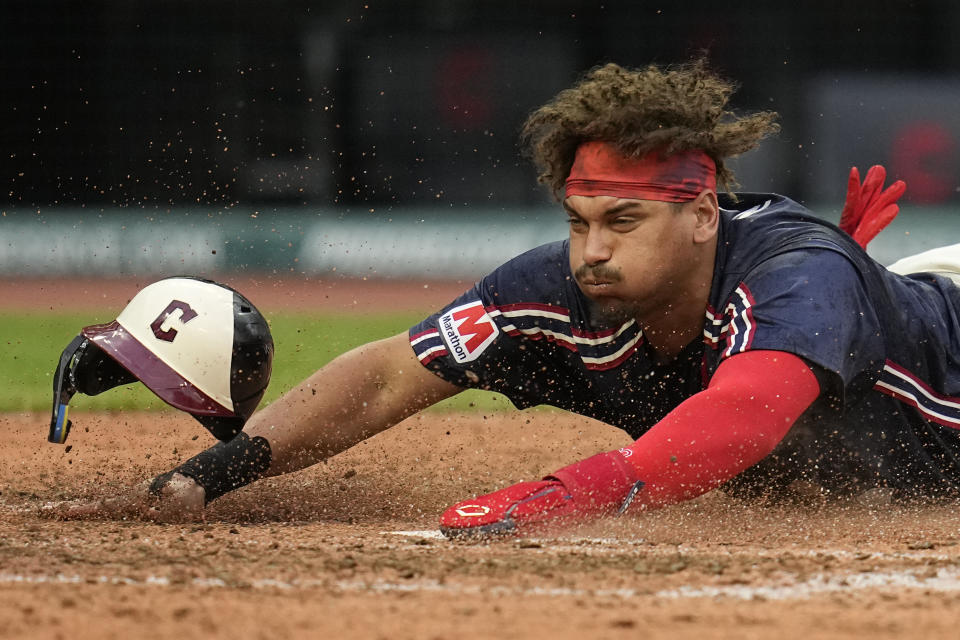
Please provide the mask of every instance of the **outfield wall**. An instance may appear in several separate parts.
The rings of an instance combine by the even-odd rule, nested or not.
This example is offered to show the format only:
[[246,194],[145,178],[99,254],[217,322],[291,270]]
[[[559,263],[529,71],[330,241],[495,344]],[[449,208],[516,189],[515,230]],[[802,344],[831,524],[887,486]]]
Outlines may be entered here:
[[[6,210],[0,217],[0,277],[93,275],[128,276],[163,274],[269,273],[380,278],[467,278],[479,276],[523,250],[566,236],[565,215],[556,207],[508,210],[471,208],[373,211],[318,209],[276,209],[267,211],[239,206],[229,210],[156,210],[125,208],[106,210],[74,209]],[[947,244],[960,243],[960,209],[904,207],[898,219],[870,245],[870,253],[884,265],[912,253]]]

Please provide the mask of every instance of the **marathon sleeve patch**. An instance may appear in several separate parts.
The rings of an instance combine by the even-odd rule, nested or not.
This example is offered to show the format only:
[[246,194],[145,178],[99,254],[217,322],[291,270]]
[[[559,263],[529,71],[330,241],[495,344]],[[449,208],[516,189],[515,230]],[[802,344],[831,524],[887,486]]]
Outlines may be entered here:
[[501,393],[519,408],[540,404],[555,404],[558,400],[549,394],[561,395],[561,399],[571,396],[565,385],[580,379],[564,373],[569,365],[581,369],[566,302],[567,290],[576,286],[570,278],[566,242],[556,242],[544,245],[514,258],[485,276],[449,304],[415,325],[408,332],[411,347],[419,362],[440,377],[458,386]]
[[444,308],[411,328],[408,333],[411,346],[420,363],[455,384],[466,387],[484,386],[492,373],[502,368],[493,361],[487,362],[487,358],[495,349],[491,348],[503,332],[494,319],[495,314],[487,311],[478,286],[474,286]]
[[481,300],[478,300],[455,307],[442,314],[439,318],[438,326],[440,335],[447,348],[448,352],[455,361],[459,363],[469,362],[477,359],[489,345],[493,343],[499,333],[499,329],[487,313]]

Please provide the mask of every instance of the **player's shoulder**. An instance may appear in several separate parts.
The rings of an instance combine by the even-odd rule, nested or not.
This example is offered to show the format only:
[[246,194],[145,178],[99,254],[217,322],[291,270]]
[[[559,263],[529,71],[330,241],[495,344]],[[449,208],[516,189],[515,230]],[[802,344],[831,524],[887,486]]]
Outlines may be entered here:
[[536,301],[548,304],[559,304],[566,293],[572,282],[569,260],[569,248],[567,239],[544,244],[522,253],[506,262],[482,279],[478,287],[487,304],[501,304],[518,301]]
[[793,200],[776,194],[738,194],[735,201],[727,195],[721,199],[722,212],[717,264],[719,280],[714,288],[725,289],[735,287],[748,276],[754,280],[775,274],[784,277],[789,271],[804,279],[841,281],[841,272],[852,277],[871,268],[871,261],[849,236],[834,225]]
[[791,199],[777,194],[748,194],[736,194],[736,200],[725,194],[719,199],[721,208],[721,250],[726,252],[730,268],[741,262],[758,262],[787,251],[819,248],[846,254],[859,251],[851,238],[832,223]]
[[543,244],[519,254],[505,263],[501,268],[509,270],[518,269],[535,269],[542,268],[556,271],[558,266],[569,266],[569,242],[567,238]]
[[743,224],[748,221],[752,224],[763,222],[770,223],[777,219],[790,219],[818,223],[825,222],[822,218],[803,205],[788,197],[773,193],[740,193],[734,194],[720,193],[717,198],[723,216],[726,220]]

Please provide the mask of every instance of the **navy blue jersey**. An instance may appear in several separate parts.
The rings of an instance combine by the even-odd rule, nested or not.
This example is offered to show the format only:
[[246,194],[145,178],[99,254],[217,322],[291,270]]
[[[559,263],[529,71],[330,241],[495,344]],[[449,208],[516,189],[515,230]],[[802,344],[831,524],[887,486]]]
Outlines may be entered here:
[[790,351],[810,363],[821,382],[822,395],[771,455],[731,483],[731,489],[782,486],[802,477],[838,491],[884,485],[908,494],[942,494],[960,487],[960,289],[940,276],[922,274],[906,277],[893,274],[871,259],[848,235],[781,195],[740,195],[736,204],[723,196],[716,262],[702,336],[668,363],[656,363],[635,320],[611,327],[591,315],[591,307],[570,273],[567,241],[546,244],[505,263],[447,307],[409,330],[411,343],[422,364],[457,386],[499,391],[520,408],[545,403],[604,421],[638,438],[677,405],[706,386],[722,359],[750,349]]

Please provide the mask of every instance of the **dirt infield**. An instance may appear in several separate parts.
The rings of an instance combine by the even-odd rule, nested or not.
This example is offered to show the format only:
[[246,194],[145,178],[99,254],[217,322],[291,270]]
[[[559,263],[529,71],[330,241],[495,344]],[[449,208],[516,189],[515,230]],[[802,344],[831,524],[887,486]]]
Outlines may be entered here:
[[[424,413],[312,469],[248,486],[211,504],[202,523],[164,525],[135,520],[60,521],[44,506],[67,500],[105,498],[171,467],[213,442],[196,422],[176,412],[104,414],[73,412],[74,429],[67,447],[45,443],[48,415],[0,414],[4,445],[0,450],[0,638],[427,638],[871,638],[955,638],[960,621],[960,531],[957,505],[910,507],[867,502],[831,504],[810,496],[793,505],[744,504],[716,492],[684,505],[603,522],[560,537],[475,543],[451,542],[434,531],[440,510],[459,499],[542,474],[577,459],[625,444],[626,436],[611,427],[559,412],[541,411],[486,414]],[[352,292],[338,299],[266,282],[263,292],[350,308]],[[119,308],[139,287],[121,282],[109,299]],[[73,284],[91,295],[104,294],[103,284]],[[237,285],[261,306],[266,298]]]
[[954,637],[960,620],[960,550],[955,507],[871,508],[861,505],[771,507],[741,504],[716,493],[682,506],[596,525],[560,538],[470,544],[439,539],[434,532],[438,511],[461,497],[539,474],[574,459],[624,442],[614,429],[561,414],[539,412],[503,415],[425,414],[309,470],[249,486],[212,504],[203,523],[169,526],[137,521],[57,521],[44,514],[43,505],[67,499],[106,497],[173,465],[212,442],[192,420],[173,413],[108,415],[76,414],[70,449],[45,443],[45,415],[4,415],[0,421],[6,444],[0,452],[0,637],[148,637],[551,638],[757,638],[782,637],[835,638]]

